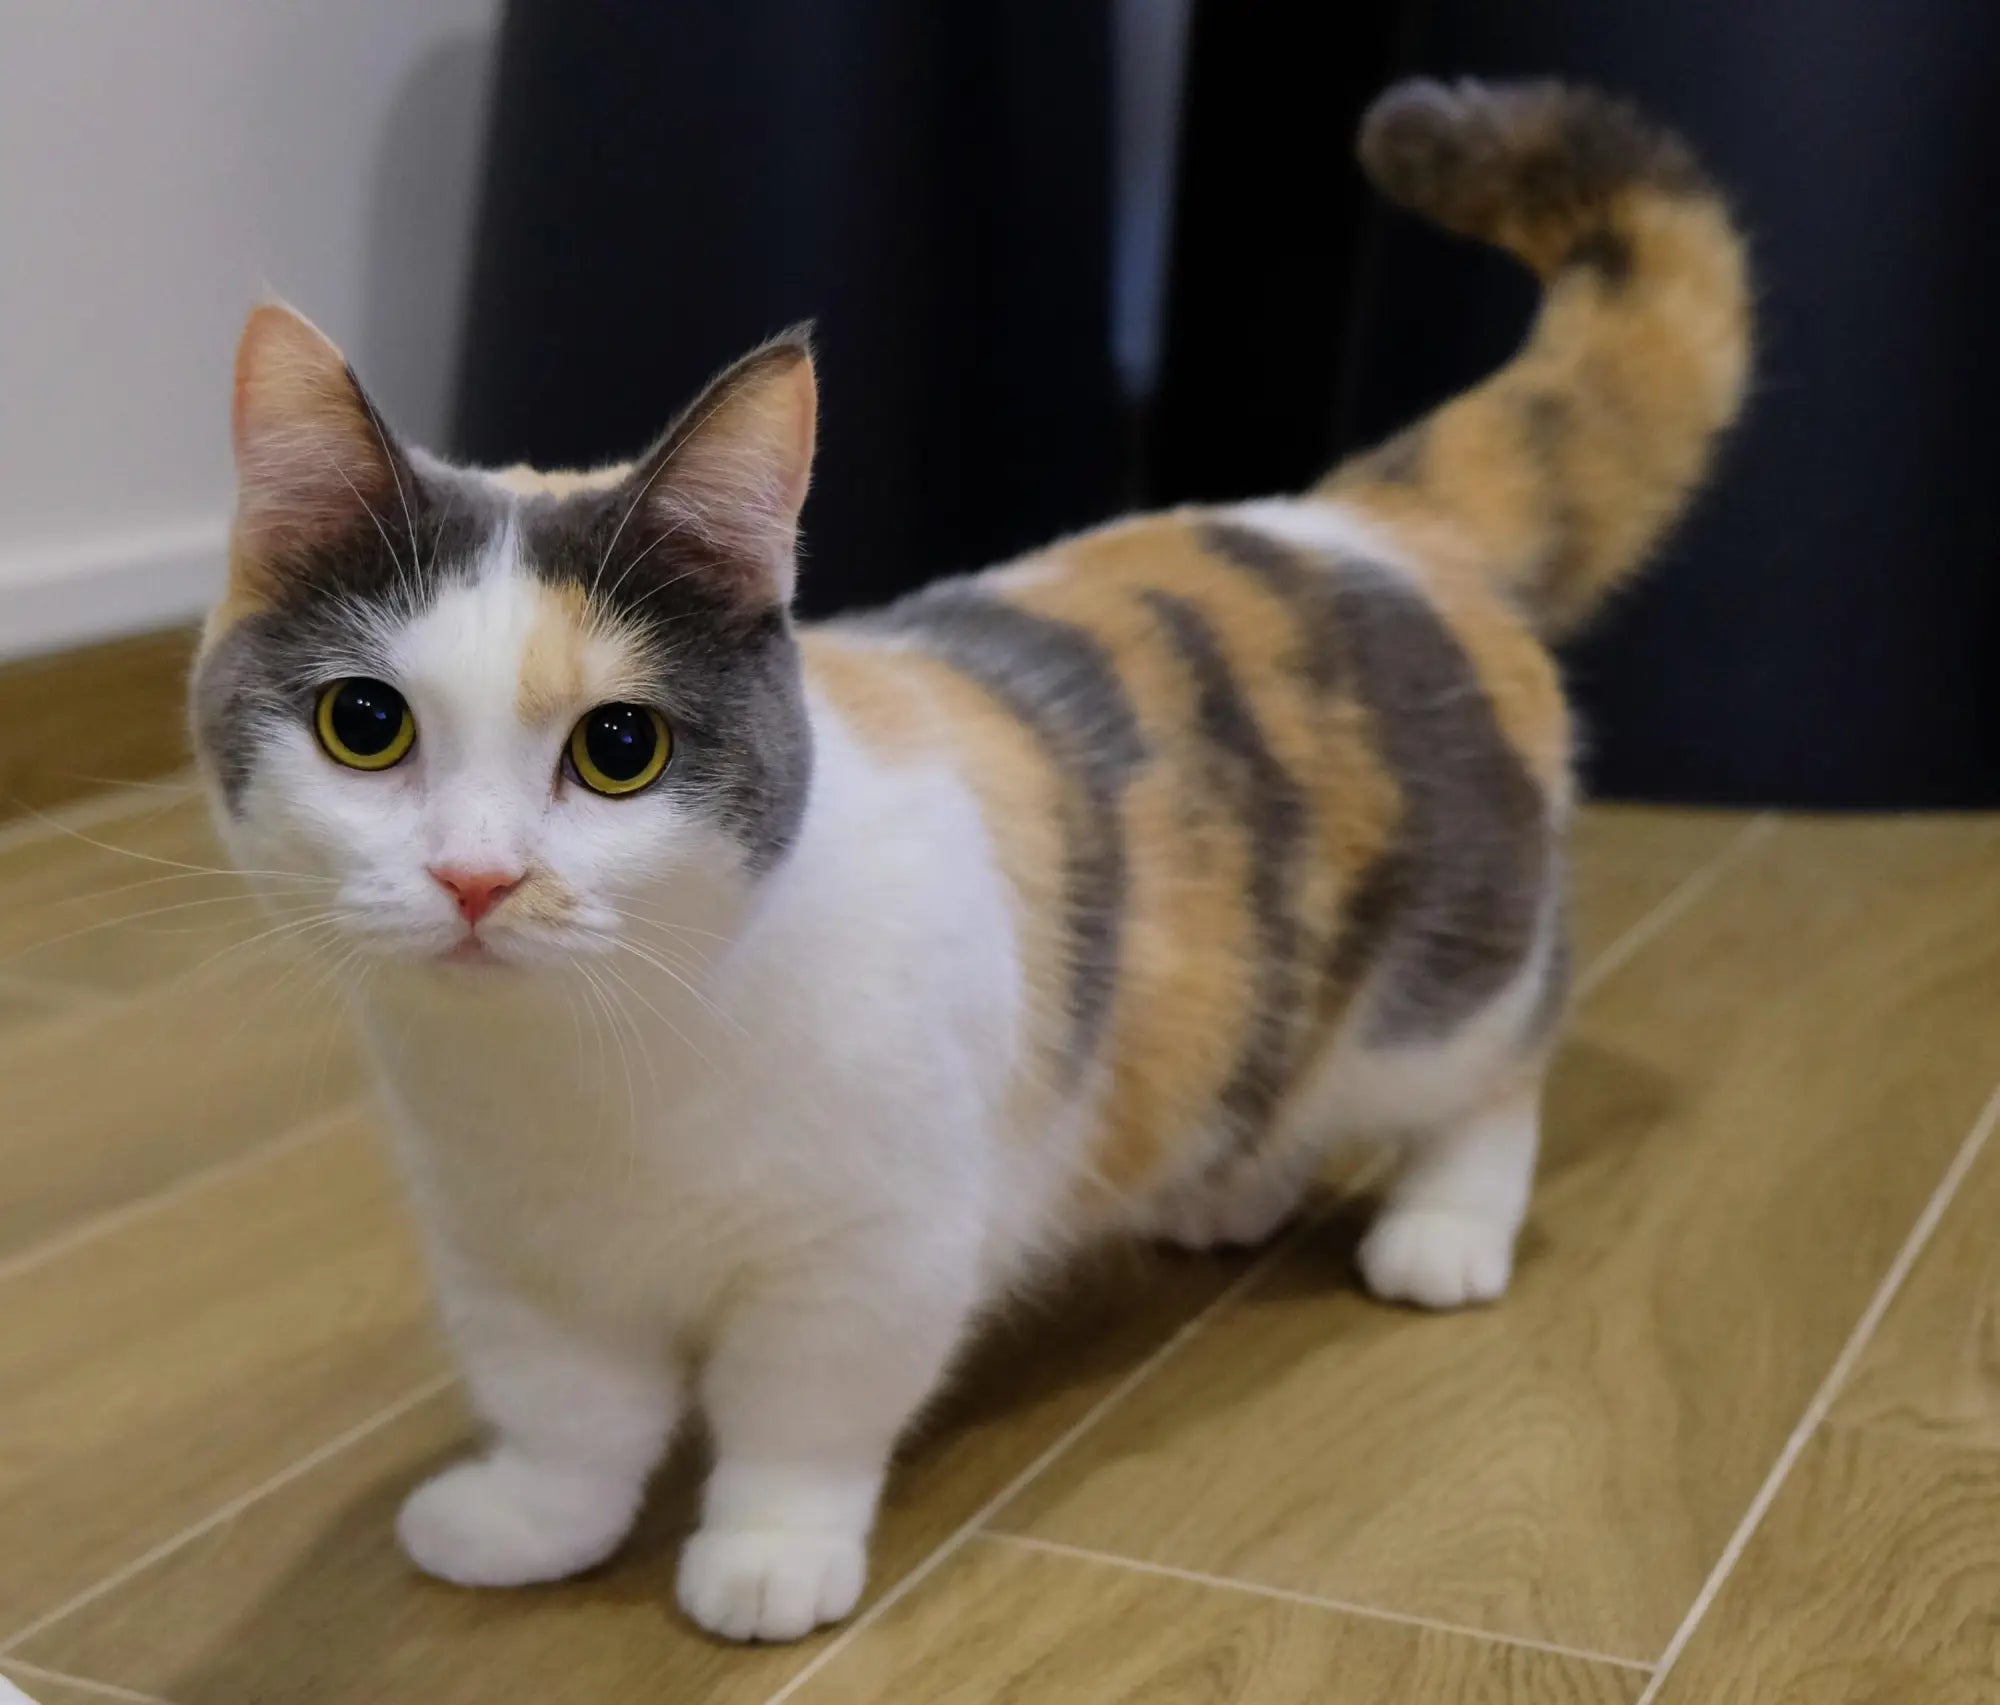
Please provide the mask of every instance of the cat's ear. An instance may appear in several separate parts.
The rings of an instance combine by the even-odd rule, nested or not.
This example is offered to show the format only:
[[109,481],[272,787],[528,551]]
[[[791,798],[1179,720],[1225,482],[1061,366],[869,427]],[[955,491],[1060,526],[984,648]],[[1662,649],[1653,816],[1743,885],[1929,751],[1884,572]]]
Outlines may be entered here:
[[284,305],[266,304],[250,313],[237,347],[232,408],[232,442],[238,477],[236,537],[239,550],[268,563],[348,532],[372,513],[377,517],[394,516],[399,475],[389,437],[339,349],[305,318]]
[[786,332],[742,358],[709,384],[628,478],[637,485],[647,541],[678,537],[709,559],[706,571],[723,579],[732,595],[752,604],[788,605],[794,588],[799,515],[810,479],[816,431],[817,389],[807,326]]

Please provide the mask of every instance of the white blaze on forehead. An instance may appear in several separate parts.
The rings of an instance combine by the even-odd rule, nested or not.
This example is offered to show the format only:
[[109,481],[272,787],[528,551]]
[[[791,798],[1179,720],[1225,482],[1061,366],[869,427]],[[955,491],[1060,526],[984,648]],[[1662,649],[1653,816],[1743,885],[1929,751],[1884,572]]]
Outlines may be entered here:
[[403,631],[394,648],[398,682],[424,717],[437,721],[450,750],[472,751],[518,740],[524,731],[563,730],[591,704],[635,693],[636,672],[629,646],[591,617],[582,587],[544,582],[521,557],[521,532],[511,509],[503,527],[493,536],[470,577],[446,583],[430,607]]
[[541,589],[523,570],[519,557],[519,531],[511,511],[504,526],[490,539],[471,577],[446,581],[432,604],[405,628],[396,645],[397,684],[420,710],[442,717],[460,739],[503,715],[510,724],[522,657],[541,612]]

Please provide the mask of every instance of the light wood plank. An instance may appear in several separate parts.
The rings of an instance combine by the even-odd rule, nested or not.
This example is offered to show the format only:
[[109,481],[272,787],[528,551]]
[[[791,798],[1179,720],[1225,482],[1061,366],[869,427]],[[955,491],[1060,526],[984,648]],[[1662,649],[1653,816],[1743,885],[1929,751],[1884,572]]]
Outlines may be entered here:
[[1647,917],[1686,882],[1698,878],[1717,860],[1733,853],[1752,820],[1739,813],[1593,804],[1580,813],[1572,835],[1572,925],[1577,962],[1582,967]]
[[193,629],[175,629],[0,666],[0,821],[28,806],[44,808],[96,792],[108,785],[167,774],[189,762],[184,684],[195,641]]
[[16,1665],[0,1663],[0,1677],[9,1681],[36,1705],[121,1705],[132,1705],[137,1696],[93,1686],[84,1680],[56,1677],[28,1670]]
[[5,1085],[5,1118],[0,1120],[0,1259],[69,1232],[92,1216],[122,1208],[354,1098],[361,1079],[344,1012],[329,995],[315,991],[304,971],[264,966],[236,977],[204,975],[113,1004],[92,1005],[0,1033],[0,1085]]
[[[207,819],[206,807],[190,788],[132,796],[129,808],[74,829],[55,823],[34,825],[36,832],[0,849],[0,970],[51,984],[119,994],[201,966],[273,922],[253,901],[244,882],[225,871],[229,862]],[[246,963],[240,954],[225,962]]]
[[[415,1251],[384,1163],[358,1120],[267,1157],[95,1240],[0,1282],[0,1641],[440,1369]],[[95,1676],[90,1665],[49,1666]]]
[[[444,1699],[685,1700],[710,1705],[758,1705],[809,1657],[815,1646],[749,1651],[721,1646],[692,1630],[672,1603],[673,1558],[691,1522],[700,1453],[685,1449],[664,1473],[636,1536],[614,1563],[586,1581],[525,1593],[468,1593],[417,1579],[395,1547],[390,1525],[402,1495],[470,1439],[455,1396],[425,1405],[27,1643],[23,1658],[201,1705],[263,1705],[310,1698],[318,1705],[435,1705]],[[1238,1264],[1137,1259],[1106,1264],[1024,1329],[996,1334],[894,1477],[873,1553],[871,1597],[901,1577],[1083,1415],[1136,1362],[1241,1269]]]
[[1380,1705],[1389,1700],[1463,1705],[1631,1705],[1645,1678],[1632,1671],[1200,1585],[983,1541],[962,1552],[795,1695],[798,1705],[878,1705],[882,1701],[922,1701],[929,1705],[1270,1705]]
[[1000,1518],[1005,1526],[1093,1548],[1642,1660],[1664,1646],[2000,1072],[2000,835],[1992,823],[1788,824],[1608,983],[1582,1013],[1554,1077],[1544,1175],[1514,1295],[1492,1312],[1433,1320],[1378,1308],[1354,1293],[1348,1243],[1329,1235],[1289,1259]]
[[2000,1696],[2000,1452],[1911,1435],[1835,1427],[1813,1438],[1667,1681],[1659,1705],[1988,1705]]
[[166,1705],[152,1700],[147,1696],[97,1683],[85,1678],[60,1676],[17,1664],[0,1663],[0,1677],[9,1680],[36,1705]]
[[0,1038],[19,1028],[47,1018],[57,1010],[56,1001],[39,992],[0,982]]
[[1866,1352],[1847,1388],[1837,1397],[1832,1413],[1834,1422],[1907,1432],[2000,1452],[2000,1134],[1990,1139]]

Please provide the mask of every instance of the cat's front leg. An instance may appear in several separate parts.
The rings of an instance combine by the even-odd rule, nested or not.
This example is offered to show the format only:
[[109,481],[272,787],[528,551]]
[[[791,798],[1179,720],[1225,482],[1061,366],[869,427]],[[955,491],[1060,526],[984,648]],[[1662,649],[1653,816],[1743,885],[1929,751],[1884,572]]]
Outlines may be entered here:
[[893,1272],[876,1249],[865,1273],[829,1265],[749,1300],[725,1330],[703,1375],[702,1394],[715,1440],[716,1462],[705,1491],[702,1523],[682,1554],[678,1586],[681,1605],[704,1629],[734,1640],[791,1640],[850,1614],[865,1584],[868,1540],[889,1458],[898,1438],[936,1386],[967,1325],[974,1293],[969,1254],[929,1258]]
[[494,1431],[486,1451],[445,1470],[412,1492],[398,1517],[398,1536],[411,1559],[427,1573],[467,1586],[516,1586],[565,1578],[605,1560],[624,1539],[681,1410],[680,1376],[652,1347],[553,1316],[507,1293],[454,1283],[446,1289],[445,1313],[477,1412]]

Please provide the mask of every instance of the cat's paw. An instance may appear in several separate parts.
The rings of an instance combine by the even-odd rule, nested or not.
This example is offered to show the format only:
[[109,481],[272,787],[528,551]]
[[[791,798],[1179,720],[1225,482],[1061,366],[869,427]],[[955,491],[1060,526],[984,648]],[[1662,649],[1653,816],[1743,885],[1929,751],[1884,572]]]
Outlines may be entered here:
[[427,1574],[464,1586],[507,1587],[564,1579],[603,1562],[622,1541],[637,1510],[632,1488],[587,1476],[551,1472],[503,1449],[490,1457],[453,1466],[423,1484],[406,1499],[396,1524],[399,1540],[411,1560]]
[[1471,1213],[1446,1209],[1392,1208],[1385,1210],[1361,1243],[1358,1259],[1367,1287],[1379,1299],[1442,1310],[1493,1301],[1503,1294],[1511,1278],[1515,1233],[1513,1225]]
[[1247,1248],[1265,1244],[1293,1218],[1305,1193],[1303,1184],[1291,1174],[1266,1167],[1245,1167],[1183,1186],[1168,1197],[1159,1210],[1156,1225],[1158,1235],[1172,1246],[1195,1254],[1223,1248]]
[[689,1616],[708,1632],[732,1640],[790,1641],[850,1614],[859,1598],[866,1578],[866,1546],[863,1537],[833,1532],[702,1529],[689,1540],[680,1559],[678,1601]]

